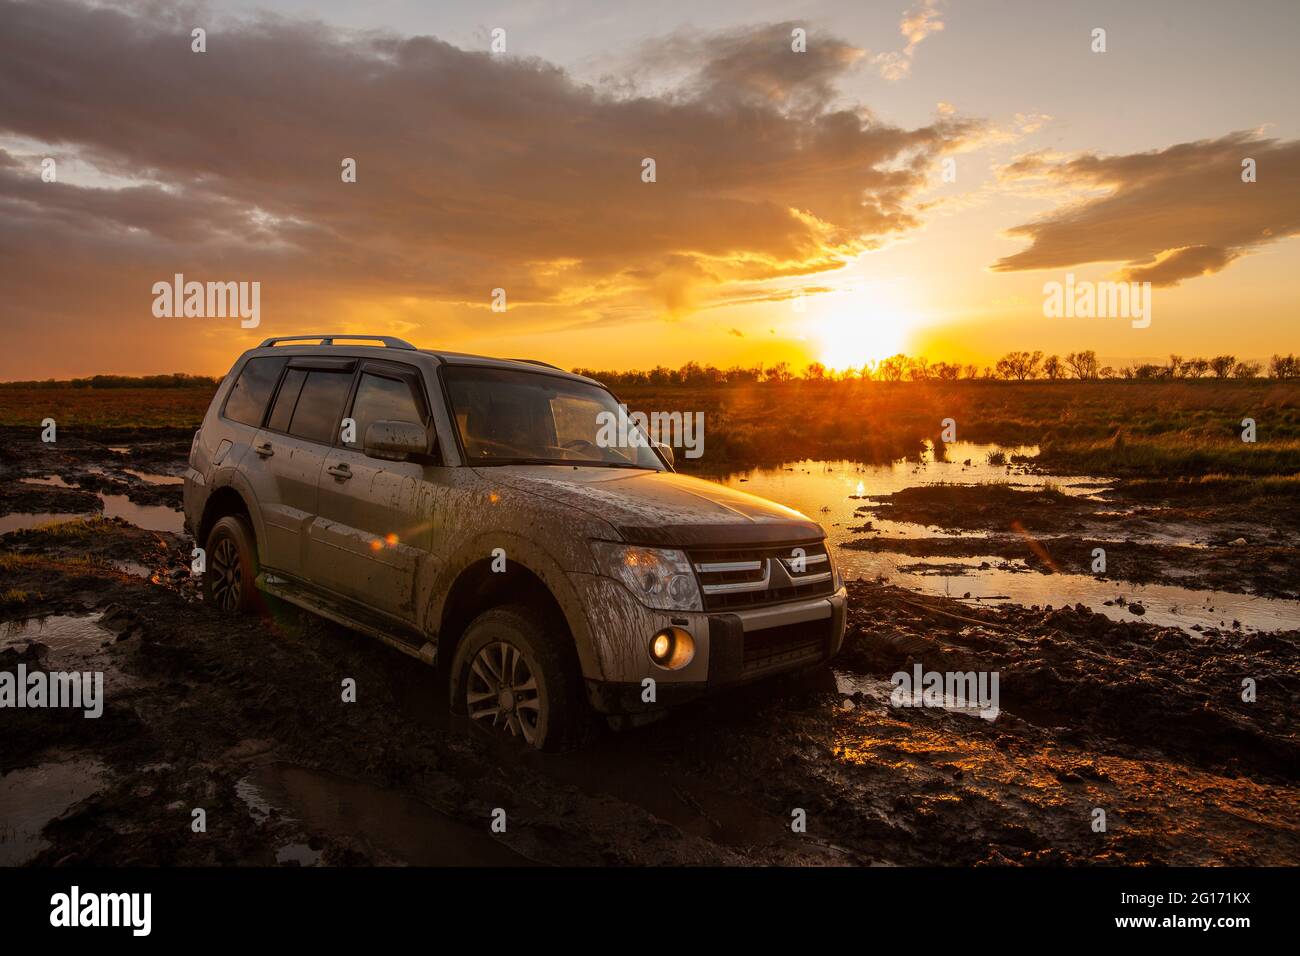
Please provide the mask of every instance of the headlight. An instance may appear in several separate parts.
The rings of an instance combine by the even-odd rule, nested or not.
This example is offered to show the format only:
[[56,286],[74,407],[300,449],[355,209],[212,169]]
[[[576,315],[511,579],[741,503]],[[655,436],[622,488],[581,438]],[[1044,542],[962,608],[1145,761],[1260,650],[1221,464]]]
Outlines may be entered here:
[[665,610],[698,611],[703,610],[700,592],[688,558],[681,550],[629,546],[607,542],[592,542],[592,550],[602,573],[623,582],[641,602],[652,608]]

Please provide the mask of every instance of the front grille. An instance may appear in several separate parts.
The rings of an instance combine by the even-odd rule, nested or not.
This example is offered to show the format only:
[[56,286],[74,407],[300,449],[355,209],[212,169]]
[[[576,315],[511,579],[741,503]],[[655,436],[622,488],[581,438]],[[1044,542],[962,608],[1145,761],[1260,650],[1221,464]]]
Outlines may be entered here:
[[824,541],[819,541],[790,545],[699,550],[690,551],[690,558],[700,583],[706,611],[743,609],[830,595],[834,589],[830,559]]
[[742,676],[753,677],[771,669],[782,668],[801,663],[812,663],[822,659],[827,650],[831,623],[829,618],[744,633]]

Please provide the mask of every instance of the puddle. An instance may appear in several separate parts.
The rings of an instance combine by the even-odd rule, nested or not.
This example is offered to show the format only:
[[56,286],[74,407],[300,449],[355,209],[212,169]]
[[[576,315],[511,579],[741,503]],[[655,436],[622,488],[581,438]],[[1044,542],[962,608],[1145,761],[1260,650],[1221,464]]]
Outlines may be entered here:
[[859,694],[881,707],[888,707],[893,687],[889,679],[838,670],[834,670],[833,673],[837,691],[841,696],[848,697]]
[[[236,784],[236,791],[256,817],[265,817],[273,808],[301,825],[306,831],[333,834],[364,844],[386,856],[416,866],[511,866],[534,865],[491,836],[486,819],[481,829],[461,823],[408,795],[326,773],[283,764],[271,764],[258,768]],[[277,859],[315,865],[321,854],[306,844],[293,844],[277,850]]]
[[54,487],[64,489],[75,489],[78,487],[70,483],[58,476],[46,476],[37,478],[24,478],[19,480],[19,484],[50,487]]
[[[862,707],[876,709],[886,712],[895,710],[890,698],[894,691],[894,685],[890,679],[882,678],[845,671],[835,670],[834,675],[837,691],[847,700],[841,701],[841,708],[847,710]],[[975,703],[968,706],[943,706],[942,709],[950,713],[986,720],[991,723],[996,720],[999,712],[982,713]],[[857,701],[847,701],[856,694],[862,694]]]
[[154,572],[149,566],[139,562],[127,560],[109,560],[109,565],[115,569],[129,575],[152,580]]
[[17,770],[0,777],[0,866],[18,866],[28,861],[50,845],[40,836],[44,826],[75,804],[101,790],[105,783],[106,768],[93,758],[43,764],[36,767]]
[[146,472],[130,468],[125,468],[121,470],[127,474],[131,475],[153,485],[180,485],[184,483],[184,478],[180,476],[175,476],[163,474]]
[[0,647],[23,645],[29,642],[38,642],[49,648],[46,666],[50,671],[83,671],[102,672],[104,676],[104,692],[107,699],[138,684],[138,680],[129,676],[120,670],[110,655],[109,649],[117,640],[117,636],[101,625],[102,611],[86,615],[55,615],[0,623]]
[[92,517],[90,514],[78,513],[11,513],[0,517],[0,534],[4,534],[14,531],[35,529],[46,525]]
[[[103,517],[121,517],[134,525],[145,530],[182,533],[184,517],[182,512],[166,506],[156,505],[140,505],[132,502],[124,495],[99,494],[104,506]],[[34,529],[41,526],[97,516],[92,513],[15,513],[0,516],[0,535],[13,531]]]
[[58,658],[68,654],[83,655],[96,652],[105,641],[113,641],[115,636],[100,625],[102,612],[86,615],[53,615],[46,617],[0,623],[0,643],[9,644],[27,641],[38,641],[50,648],[50,659],[52,664]]
[[166,506],[137,504],[132,502],[124,495],[101,494],[100,497],[104,504],[104,517],[119,517],[144,530],[171,532],[178,534],[182,532],[184,516],[181,512]]
[[[1097,579],[1088,575],[1024,573],[1023,567],[996,556],[961,556],[959,570],[953,558],[845,549],[843,543],[876,536],[871,532],[849,531],[868,522],[888,537],[982,537],[983,533],[959,533],[855,514],[856,509],[883,495],[928,483],[975,484],[999,481],[1028,489],[1052,485],[1064,494],[1091,499],[1109,484],[1099,477],[1030,475],[1023,466],[988,465],[988,453],[1001,451],[1006,455],[1036,456],[1038,448],[951,443],[947,461],[935,461],[929,452],[921,462],[903,461],[879,466],[845,461],[805,461],[782,468],[765,468],[735,473],[719,480],[727,485],[795,508],[823,525],[845,578],[887,579],[891,583],[926,593],[975,600],[1045,606],[1081,603],[1116,620],[1145,620],[1165,626],[1230,628],[1234,619],[1251,631],[1300,628],[1300,602],[1241,594],[1183,588],[1175,585],[1139,585]],[[1174,529],[1124,535],[1120,540],[1158,540],[1188,546],[1198,546]],[[1120,606],[1104,604],[1120,595],[1145,607],[1146,614],[1140,617]]]

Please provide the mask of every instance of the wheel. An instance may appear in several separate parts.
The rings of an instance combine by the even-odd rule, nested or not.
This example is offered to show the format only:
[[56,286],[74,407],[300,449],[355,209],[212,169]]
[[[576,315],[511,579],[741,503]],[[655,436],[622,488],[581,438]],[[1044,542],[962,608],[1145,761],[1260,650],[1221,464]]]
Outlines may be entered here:
[[562,628],[542,621],[535,610],[516,604],[487,610],[470,623],[460,642],[452,665],[452,709],[467,714],[473,725],[503,736],[517,738],[536,749],[550,751],[570,749],[586,742],[592,722],[572,641]]
[[206,566],[203,582],[203,599],[227,612],[250,613],[259,608],[255,582],[258,572],[258,564],[254,533],[245,518],[237,515],[229,515],[218,520],[209,533],[206,545]]

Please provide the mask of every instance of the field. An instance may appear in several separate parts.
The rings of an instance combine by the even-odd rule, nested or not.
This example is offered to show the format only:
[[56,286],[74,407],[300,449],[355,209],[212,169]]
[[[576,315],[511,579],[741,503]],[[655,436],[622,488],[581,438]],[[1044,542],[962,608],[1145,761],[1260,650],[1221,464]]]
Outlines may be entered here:
[[71,429],[90,436],[107,430],[120,432],[169,427],[194,429],[202,419],[214,391],[208,388],[74,388],[70,387],[36,388],[0,386],[0,426],[30,426],[37,429],[44,418],[54,418],[60,429]]
[[[625,390],[621,396],[632,408],[704,411],[707,437],[705,465],[776,463],[785,460],[842,458],[874,463],[916,455],[923,440],[939,441],[944,419],[953,419],[959,441],[1042,446],[1043,464],[1096,472],[1190,476],[1219,472],[1238,474],[1293,474],[1300,471],[1300,384],[1292,382],[1203,380],[1182,382],[961,382],[957,383],[801,382],[706,389],[663,387]],[[1243,417],[1257,422],[1257,441],[1252,445],[1241,441]]]
[[[733,467],[807,459],[849,459],[874,464],[917,455],[924,440],[939,441],[944,419],[953,419],[959,440],[1007,445],[1040,445],[1043,465],[1099,473],[1169,477],[1294,475],[1300,471],[1300,383],[1265,380],[1199,380],[1172,382],[795,382],[729,386],[633,386],[619,393],[631,410],[704,412],[706,454],[699,460],[678,459],[684,469],[717,472]],[[213,394],[209,388],[0,388],[0,426],[34,427],[50,416],[64,429],[88,438],[111,438],[146,428],[196,428]],[[1256,442],[1242,442],[1242,419],[1256,421]]]

